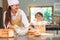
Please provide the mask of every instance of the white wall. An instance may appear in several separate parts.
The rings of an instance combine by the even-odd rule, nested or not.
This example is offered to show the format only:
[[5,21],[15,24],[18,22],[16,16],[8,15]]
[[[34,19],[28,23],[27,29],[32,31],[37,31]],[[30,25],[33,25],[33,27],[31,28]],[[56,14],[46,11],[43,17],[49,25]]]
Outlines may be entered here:
[[0,7],[2,7],[2,0],[0,0]]
[[29,6],[53,6],[55,2],[56,3],[60,2],[60,0],[19,0],[20,2],[20,8],[24,10],[28,17],[29,13],[28,15],[29,12],[28,11]]

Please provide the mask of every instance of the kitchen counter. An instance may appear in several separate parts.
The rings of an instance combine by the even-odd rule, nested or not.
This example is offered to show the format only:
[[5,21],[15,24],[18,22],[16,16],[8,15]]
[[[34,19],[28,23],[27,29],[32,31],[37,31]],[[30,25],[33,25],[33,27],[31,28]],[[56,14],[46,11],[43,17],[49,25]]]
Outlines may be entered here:
[[[41,36],[38,37],[36,36],[29,35],[28,40],[60,40],[60,35],[55,36],[53,37]],[[0,40],[19,40],[21,39],[16,39],[13,37],[0,37]]]
[[[21,39],[25,39],[27,38],[27,40],[47,40],[48,37],[49,40],[54,37],[52,35],[50,36],[49,34],[43,33],[39,36],[29,35],[26,37]],[[15,37],[0,37],[0,40],[20,40],[20,37],[23,37],[21,36],[17,36]]]

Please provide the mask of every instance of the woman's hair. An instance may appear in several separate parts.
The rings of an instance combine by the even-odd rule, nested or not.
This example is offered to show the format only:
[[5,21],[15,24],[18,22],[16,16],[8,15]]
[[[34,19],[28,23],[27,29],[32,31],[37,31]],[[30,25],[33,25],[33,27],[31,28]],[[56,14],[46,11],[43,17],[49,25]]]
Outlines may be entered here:
[[38,14],[41,15],[43,18],[43,14],[41,12],[37,12],[35,15],[35,18]]
[[5,24],[7,27],[8,22],[11,21],[11,7],[9,6],[6,12],[5,20]]

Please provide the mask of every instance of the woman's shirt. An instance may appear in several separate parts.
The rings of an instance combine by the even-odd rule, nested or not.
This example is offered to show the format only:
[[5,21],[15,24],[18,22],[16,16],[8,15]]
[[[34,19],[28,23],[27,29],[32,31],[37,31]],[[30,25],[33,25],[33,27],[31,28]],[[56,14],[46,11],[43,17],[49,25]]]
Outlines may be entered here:
[[[15,20],[17,15],[18,15],[18,11],[20,12],[20,16],[21,22],[25,25],[23,26],[25,27],[21,28],[17,25],[15,23],[14,27],[15,31],[19,34],[22,35],[26,34],[29,28],[29,23],[25,14],[24,11],[23,11],[20,9],[18,9],[16,15],[13,15],[12,11],[11,14],[12,20]],[[5,11],[3,17],[4,15],[3,19],[3,23],[4,27],[6,27],[5,22],[5,18],[6,12]],[[8,23],[7,27],[8,27],[12,24]]]

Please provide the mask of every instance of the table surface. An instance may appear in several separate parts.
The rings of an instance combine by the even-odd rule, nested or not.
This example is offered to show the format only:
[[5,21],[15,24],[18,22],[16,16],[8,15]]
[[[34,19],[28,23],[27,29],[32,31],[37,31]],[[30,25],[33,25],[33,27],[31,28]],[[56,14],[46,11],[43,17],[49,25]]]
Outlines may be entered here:
[[[45,38],[41,37],[32,37],[30,38],[26,39],[28,40],[47,40]],[[6,37],[7,38],[0,38],[0,40],[15,40],[14,38],[10,38]],[[17,39],[16,40],[21,40],[19,38]]]
[[[37,36],[29,35],[28,40],[60,40],[60,35],[54,37],[50,36],[51,37],[45,36]],[[13,37],[0,37],[0,40],[16,40],[14,39],[19,40],[21,40],[19,38],[17,39]]]
[[[28,38],[28,40],[60,40],[60,35],[58,36],[52,37],[42,36],[36,37],[38,36],[33,36],[29,35]],[[15,38],[13,37],[0,37],[0,40],[15,40]],[[52,30],[55,29],[56,30],[60,30],[60,27],[55,27],[54,25],[54,27],[45,27],[51,29],[52,28]],[[20,40],[19,38],[18,40]]]

